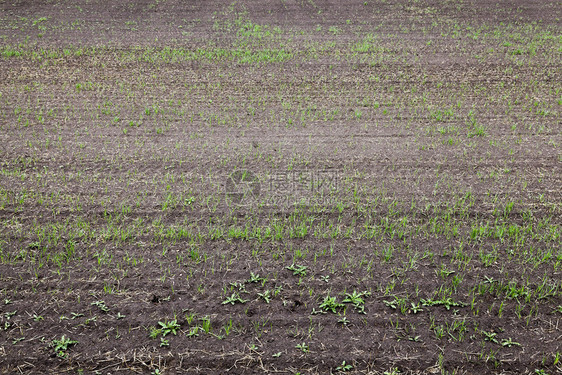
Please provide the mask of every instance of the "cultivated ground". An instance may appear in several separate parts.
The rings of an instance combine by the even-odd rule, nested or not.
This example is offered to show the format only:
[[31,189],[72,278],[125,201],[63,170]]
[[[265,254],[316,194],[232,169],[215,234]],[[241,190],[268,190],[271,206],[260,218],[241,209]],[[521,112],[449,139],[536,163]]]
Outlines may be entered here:
[[562,4],[558,1],[384,0],[340,1],[204,1],[0,0],[0,374],[337,374],[556,374],[562,372],[562,64]]

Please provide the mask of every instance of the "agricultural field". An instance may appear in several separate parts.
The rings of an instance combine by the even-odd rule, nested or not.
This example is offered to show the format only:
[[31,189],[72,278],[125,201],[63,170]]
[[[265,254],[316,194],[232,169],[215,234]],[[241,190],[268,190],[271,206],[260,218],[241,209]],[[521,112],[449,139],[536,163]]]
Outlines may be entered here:
[[0,374],[550,374],[562,374],[562,5],[561,1],[409,0],[319,1],[315,0],[207,1],[0,0]]

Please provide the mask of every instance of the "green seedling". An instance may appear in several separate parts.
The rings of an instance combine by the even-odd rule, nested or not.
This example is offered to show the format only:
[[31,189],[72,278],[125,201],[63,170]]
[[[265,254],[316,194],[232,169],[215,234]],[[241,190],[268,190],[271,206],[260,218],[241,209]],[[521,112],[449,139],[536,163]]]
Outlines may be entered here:
[[395,310],[398,310],[404,314],[408,311],[407,300],[407,298],[401,298],[396,296],[395,295],[393,300],[383,300],[383,303],[387,306]]
[[210,333],[211,331],[211,321],[209,317],[206,316],[199,319],[201,322],[201,329],[206,333]]
[[501,342],[502,346],[507,347],[517,346],[521,346],[521,344],[517,342],[511,340],[513,339],[509,338],[507,339],[503,339]]
[[296,265],[293,263],[292,265],[285,267],[289,270],[293,272],[293,275],[298,276],[306,276],[306,271],[308,268],[307,266],[301,265]]
[[109,308],[108,308],[103,300],[99,300],[101,301],[96,301],[91,303],[91,305],[97,306],[103,313],[109,312]]
[[53,349],[57,356],[62,358],[66,358],[68,354],[67,352],[71,346],[78,344],[78,341],[75,341],[65,337],[65,335],[63,335],[60,339],[56,339],[52,341],[51,345]]
[[358,292],[354,290],[352,293],[346,293],[344,298],[343,303],[350,303],[356,306],[363,305],[365,302],[363,298],[368,293],[366,292]]
[[340,323],[345,326],[347,326],[351,323],[350,322],[347,318],[347,317],[344,316],[344,317],[339,320],[338,319],[338,323]]
[[188,337],[195,337],[199,336],[199,327],[197,326],[193,327],[192,327],[187,334]]
[[346,364],[346,361],[343,361],[341,365],[336,368],[336,371],[342,372],[346,372],[352,370],[353,368],[353,366],[349,364]]
[[264,278],[260,277],[259,274],[255,274],[252,272],[251,271],[250,278],[248,281],[250,283],[258,283],[264,280]]
[[326,314],[327,314],[327,312],[323,310],[317,310],[314,308],[313,307],[311,314],[311,315]]
[[401,371],[397,368],[391,368],[383,373],[383,375],[397,375],[401,374]]
[[152,326],[149,333],[149,337],[152,339],[156,339],[162,332],[162,330],[157,328],[153,326],[153,328]]
[[172,333],[170,334],[176,335],[178,330],[180,329],[180,325],[178,323],[176,319],[173,320],[168,322],[160,322],[159,320],[158,324],[160,325],[163,336],[164,337],[169,334]]
[[319,306],[322,310],[326,311],[330,311],[333,313],[337,313],[337,309],[344,307],[344,304],[340,303],[337,302],[337,297],[325,296],[323,301]]
[[233,293],[232,295],[227,297],[222,303],[223,305],[225,304],[229,304],[233,305],[237,303],[243,304],[247,302],[247,300],[243,300],[238,293]]
[[423,311],[423,308],[421,308],[420,303],[416,304],[412,302],[411,301],[411,306],[410,310],[413,314],[417,314],[419,312]]
[[194,320],[197,316],[197,314],[193,312],[192,312],[188,314],[186,312],[185,317],[185,318],[189,326],[190,325],[191,325]]
[[499,343],[496,337],[498,333],[492,332],[481,331],[481,332],[484,336],[484,340],[495,343]]
[[258,293],[258,296],[261,298],[268,304],[270,303],[272,297],[271,296],[271,291],[269,290],[267,290],[262,293]]
[[423,306],[444,306],[448,311],[452,307],[463,307],[467,305],[465,303],[459,302],[454,301],[451,297],[447,297],[449,298],[439,300],[425,299],[421,299],[421,302]]
[[231,282],[229,285],[234,288],[238,289],[239,292],[244,293],[248,293],[246,290],[246,286],[244,283],[240,282]]

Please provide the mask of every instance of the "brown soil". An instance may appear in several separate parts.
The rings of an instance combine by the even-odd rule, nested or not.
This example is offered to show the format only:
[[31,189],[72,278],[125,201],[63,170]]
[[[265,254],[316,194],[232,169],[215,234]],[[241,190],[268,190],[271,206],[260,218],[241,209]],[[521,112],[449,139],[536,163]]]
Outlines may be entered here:
[[[0,1],[0,245],[0,374],[86,373],[317,374],[340,373],[365,374],[553,374],[562,372],[561,127],[561,6],[558,2],[420,1],[166,1],[11,1]],[[331,182],[324,190],[301,183],[297,174]],[[177,322],[177,331],[165,334],[160,323]],[[333,310],[321,307],[326,297],[337,297]],[[344,302],[354,290],[365,303]],[[63,337],[77,342],[55,350]],[[294,185],[280,186],[289,177]]]

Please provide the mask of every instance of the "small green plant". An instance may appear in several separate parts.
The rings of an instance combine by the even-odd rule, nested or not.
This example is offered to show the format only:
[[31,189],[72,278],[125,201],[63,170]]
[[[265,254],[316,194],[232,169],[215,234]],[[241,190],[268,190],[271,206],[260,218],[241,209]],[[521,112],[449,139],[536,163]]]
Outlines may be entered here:
[[101,301],[96,301],[91,303],[91,305],[97,306],[102,312],[109,312],[109,308],[108,308],[103,300],[99,300]]
[[358,292],[355,290],[351,293],[346,293],[344,298],[343,303],[350,303],[354,305],[355,306],[359,306],[364,304],[365,302],[363,298],[365,296],[369,294],[366,292]]
[[223,305],[225,304],[229,304],[233,305],[237,303],[243,304],[247,302],[247,300],[243,300],[238,293],[233,293],[232,295],[227,297],[222,303]]
[[149,337],[152,339],[156,339],[162,332],[162,330],[157,328],[153,326],[153,328],[152,326],[149,333]]
[[311,315],[326,314],[327,314],[327,312],[323,310],[316,310],[314,307],[311,312]]
[[33,316],[33,320],[37,322],[45,319],[44,318],[43,316],[34,314]]
[[188,337],[195,337],[199,336],[198,330],[199,332],[199,327],[197,326],[194,327],[192,327],[187,334]]
[[229,322],[223,326],[223,328],[225,332],[225,336],[231,335],[230,334],[232,329],[233,323],[232,319],[229,319]]
[[344,360],[341,365],[336,368],[336,371],[342,372],[346,372],[352,370],[353,368],[353,366],[349,364],[346,364],[346,361]]
[[391,368],[383,373],[383,375],[398,375],[402,372],[397,368]]
[[295,346],[296,348],[301,350],[304,354],[305,353],[309,352],[309,347],[306,343],[302,342],[304,343],[298,344]]
[[340,303],[337,302],[337,298],[336,297],[332,297],[328,295],[329,296],[325,296],[323,301],[319,306],[322,310],[326,311],[330,311],[333,313],[337,313],[337,309],[344,307],[344,304]]
[[171,333],[176,336],[178,330],[180,329],[180,325],[178,324],[177,319],[173,320],[168,322],[163,322],[159,321],[158,324],[160,325],[163,336],[164,337],[169,334]]
[[383,303],[387,306],[395,310],[398,310],[404,314],[406,314],[408,310],[407,299],[406,297],[400,297],[394,296],[394,300],[383,300]]
[[492,332],[481,331],[481,332],[484,336],[484,340],[495,343],[499,343],[496,337],[498,333]]
[[191,325],[195,318],[196,318],[197,314],[193,312],[192,312],[188,314],[186,312],[185,317],[185,318],[189,326],[190,325]]
[[58,357],[65,358],[69,355],[68,354],[67,352],[71,346],[78,344],[78,341],[75,341],[68,338],[67,339],[65,335],[63,335],[60,340],[54,339],[51,344],[53,347],[54,351]]
[[298,276],[306,276],[306,271],[308,268],[307,266],[301,265],[296,265],[293,263],[292,265],[285,267],[289,270],[293,272],[293,275]]
[[438,300],[428,299],[421,299],[421,304],[424,306],[444,306],[448,311],[452,307],[463,307],[467,305],[465,303],[459,302],[454,301],[451,297],[449,297],[442,299]]
[[517,346],[521,346],[521,344],[517,342],[511,340],[513,339],[509,338],[507,339],[503,339],[501,342],[502,346],[507,347]]
[[342,31],[341,29],[335,26],[330,26],[329,28],[329,32],[333,34],[334,35],[340,34]]
[[260,277],[259,274],[254,274],[252,271],[250,274],[250,279],[247,281],[250,283],[256,283],[260,282],[264,280],[264,278]]
[[19,337],[21,338],[16,338],[12,340],[12,344],[15,345],[21,341],[22,341],[26,338],[24,337]]
[[272,297],[271,296],[271,292],[270,290],[266,290],[262,293],[258,293],[258,296],[261,298],[268,304],[270,303]]
[[338,320],[338,323],[340,323],[345,326],[347,326],[351,323],[350,322],[347,318],[347,317],[344,316],[344,317]]
[[414,314],[418,314],[416,313],[423,311],[423,308],[421,308],[420,303],[416,304],[412,302],[411,305],[410,311]]
[[199,319],[201,322],[201,329],[206,333],[210,333],[211,331],[211,321],[209,317],[207,316],[206,316]]

